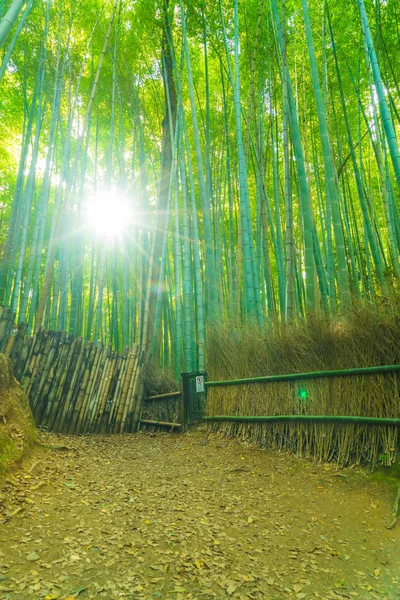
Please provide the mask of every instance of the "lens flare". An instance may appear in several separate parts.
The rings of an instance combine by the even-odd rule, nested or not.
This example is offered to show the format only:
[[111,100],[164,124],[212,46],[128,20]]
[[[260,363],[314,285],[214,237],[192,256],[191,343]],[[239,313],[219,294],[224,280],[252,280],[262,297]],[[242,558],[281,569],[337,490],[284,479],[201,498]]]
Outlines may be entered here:
[[86,203],[86,219],[89,226],[95,231],[98,236],[109,238],[117,237],[122,235],[132,220],[132,205],[126,199],[120,191],[113,189],[109,189],[97,193],[93,198]]

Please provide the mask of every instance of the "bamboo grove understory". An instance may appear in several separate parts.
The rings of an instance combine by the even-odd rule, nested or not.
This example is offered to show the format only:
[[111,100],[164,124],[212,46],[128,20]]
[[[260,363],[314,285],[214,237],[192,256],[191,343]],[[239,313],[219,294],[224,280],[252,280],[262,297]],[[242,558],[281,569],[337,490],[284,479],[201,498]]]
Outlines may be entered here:
[[[400,117],[400,7],[397,0],[153,0],[0,0],[0,303],[15,312],[17,323],[26,322],[29,335],[43,327],[102,343],[120,351],[136,344],[174,374],[205,369],[206,332],[222,319],[267,327],[276,322],[300,322],[314,314],[336,318],[360,304],[374,304],[397,290],[399,281]],[[106,223],[94,228],[103,210]]]

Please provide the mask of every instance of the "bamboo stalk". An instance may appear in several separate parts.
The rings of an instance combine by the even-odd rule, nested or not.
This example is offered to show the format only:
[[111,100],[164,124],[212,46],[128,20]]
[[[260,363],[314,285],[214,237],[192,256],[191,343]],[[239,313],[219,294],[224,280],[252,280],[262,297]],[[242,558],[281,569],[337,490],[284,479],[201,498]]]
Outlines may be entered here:
[[143,399],[144,383],[142,375],[145,359],[144,355],[140,350],[139,355],[138,365],[135,383],[133,390],[132,406],[133,416],[132,423],[132,427],[131,431],[136,432],[140,425],[140,421],[143,407]]
[[116,388],[114,395],[113,402],[109,411],[107,427],[107,433],[112,433],[114,429],[123,392],[123,388],[127,370],[130,358],[130,352],[126,349],[124,356],[120,357],[120,364],[117,383]]
[[103,347],[98,344],[93,346],[92,350],[93,352],[93,361],[89,372],[86,381],[87,381],[81,403],[80,402],[79,412],[76,418],[76,422],[75,429],[76,433],[82,433],[83,431],[84,420],[86,416],[87,407],[90,401],[90,396],[96,379],[100,361],[102,352],[103,352]]
[[68,415],[72,412],[73,408],[71,405],[72,399],[74,395],[74,390],[76,382],[79,376],[80,367],[83,357],[83,338],[78,337],[75,342],[73,354],[71,361],[70,372],[67,376],[68,385],[65,395],[66,396],[64,406],[58,422],[57,430],[63,432],[65,428],[65,421],[68,420]]
[[85,432],[92,433],[94,430],[97,416],[106,384],[108,379],[108,375],[111,364],[111,351],[109,347],[106,350],[105,359],[98,374],[98,384],[94,392],[93,399],[89,407],[89,411],[87,419],[85,426]]
[[111,411],[111,407],[116,400],[115,395],[116,387],[118,380],[120,361],[120,357],[118,353],[115,353],[113,358],[108,380],[104,393],[102,405],[100,409],[96,430],[98,432],[103,432],[107,431],[109,415]]
[[121,399],[122,387],[128,361],[129,353],[126,349],[124,355],[118,357],[118,364],[116,369],[117,373],[117,378],[113,395],[113,400],[110,406],[107,410],[108,416],[107,415],[106,432],[109,433],[112,431],[115,421],[115,417],[117,413],[119,404]]
[[84,403],[90,379],[90,375],[97,355],[97,348],[90,342],[88,342],[85,348],[85,355],[83,363],[84,369],[79,387],[73,412],[68,428],[68,433],[75,433],[79,432],[81,411]]
[[144,401],[147,402],[158,400],[162,400],[181,396],[181,391],[174,391],[176,392],[172,392],[144,398]]
[[40,405],[36,415],[39,425],[44,414],[47,400],[47,394],[49,389],[51,389],[52,376],[54,376],[54,364],[56,364],[55,357],[59,337],[53,336],[49,336],[48,343],[49,348],[44,348],[44,354],[47,354],[47,358],[43,368],[42,375],[36,393],[32,390],[30,397],[31,406],[35,406],[36,403]]
[[98,432],[102,424],[103,420],[103,413],[105,409],[111,382],[115,368],[116,359],[114,353],[112,353],[108,361],[107,369],[103,375],[103,385],[99,395],[97,414],[94,415],[92,422],[91,430],[93,433]]
[[113,433],[119,433],[122,431],[121,426],[122,421],[125,415],[125,409],[129,392],[129,388],[132,377],[134,371],[137,354],[137,346],[135,345],[130,353],[128,357],[128,361],[120,399],[115,420],[115,424],[113,429]]
[[57,393],[55,397],[53,416],[49,420],[49,426],[51,430],[58,431],[60,420],[62,416],[65,405],[69,382],[70,382],[73,370],[73,360],[75,353],[75,348],[78,344],[78,339],[74,339],[70,334],[67,334],[66,339],[66,343],[68,347],[68,351],[61,375],[59,380]]
[[171,429],[180,428],[183,426],[179,423],[173,423],[158,421],[148,420],[144,420],[142,419],[140,423],[142,425],[148,425],[166,427],[171,427]]
[[134,360],[131,373],[128,384],[127,393],[124,403],[122,412],[121,419],[118,430],[119,434],[125,431],[125,424],[129,413],[132,407],[134,400],[133,396],[135,388],[135,384],[137,377],[137,372],[140,356],[140,351],[138,345],[134,350]]
[[94,369],[91,374],[85,397],[85,401],[82,407],[79,419],[80,423],[78,427],[78,431],[84,434],[87,430],[87,424],[90,419],[92,409],[96,396],[104,365],[106,359],[107,349],[102,346],[98,345],[96,349],[97,350],[97,354],[95,362]]
[[[36,406],[39,402],[40,398],[39,399],[36,393],[41,381],[42,375],[45,368],[48,356],[48,353],[52,343],[52,336],[47,332],[42,336],[40,337],[38,346],[36,349],[36,355],[34,365],[27,390],[27,394],[30,399],[32,405],[35,411],[36,410]],[[38,416],[34,415],[37,419]]]

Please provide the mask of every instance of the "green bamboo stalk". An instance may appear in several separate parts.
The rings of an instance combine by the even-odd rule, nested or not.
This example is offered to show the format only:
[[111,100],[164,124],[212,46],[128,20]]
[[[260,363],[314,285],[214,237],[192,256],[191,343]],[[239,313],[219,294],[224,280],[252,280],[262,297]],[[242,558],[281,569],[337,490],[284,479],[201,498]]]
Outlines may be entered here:
[[400,152],[393,123],[389,111],[381,76],[381,72],[372,37],[365,7],[363,0],[357,0],[360,13],[363,33],[369,56],[375,86],[378,99],[382,123],[386,136],[397,183],[400,190]]
[[[313,231],[313,218],[309,193],[309,189],[304,160],[304,154],[301,141],[297,109],[295,104],[293,90],[289,71],[286,63],[286,71],[285,80],[287,84],[290,126],[299,180],[299,188],[303,226],[304,250],[304,256],[306,277],[305,281],[306,285],[306,304],[307,312],[311,313],[315,311],[316,303],[316,299],[314,281],[314,244],[318,240],[314,240]],[[277,32],[278,42],[281,52],[283,51],[283,39],[281,26],[276,4],[276,0],[272,0],[271,3],[273,14],[274,22]]]
[[[3,58],[0,68],[0,82],[1,82],[14,49],[17,42],[20,34],[25,25],[27,18],[32,10],[33,4],[33,0],[28,0],[27,4],[21,18],[14,35],[11,41]],[[1,30],[1,23],[0,28]]]
[[30,106],[25,134],[22,144],[17,177],[12,206],[12,210],[1,262],[0,267],[0,304],[8,304],[10,299],[13,277],[14,268],[21,226],[21,221],[23,217],[23,207],[21,206],[23,197],[24,176],[34,121],[37,100],[39,91],[42,72],[39,66],[36,75],[34,89]]
[[194,314],[191,265],[190,243],[189,210],[188,209],[188,189],[186,169],[184,154],[184,145],[183,143],[180,152],[180,173],[182,192],[183,233],[183,313],[184,335],[184,372],[191,372],[195,369],[192,360],[193,334]]
[[336,185],[334,173],[334,167],[327,125],[326,111],[322,99],[317,65],[307,0],[302,0],[303,15],[305,24],[307,44],[311,68],[311,73],[318,118],[325,170],[327,196],[332,214],[333,228],[335,237],[336,247],[338,286],[341,305],[343,311],[345,311],[350,307],[351,301],[345,245],[339,206],[339,192]]
[[366,204],[363,186],[360,173],[357,162],[354,147],[344,94],[339,66],[337,58],[335,42],[328,9],[328,19],[330,36],[335,63],[336,71],[345,123],[348,142],[350,149],[351,156],[357,187],[365,227],[372,254],[374,261],[378,279],[381,285],[385,288],[385,284],[381,261],[378,253],[377,246]]
[[15,24],[25,4],[26,0],[13,0],[7,12],[0,22],[0,48],[3,47],[12,28]]
[[281,13],[282,29],[282,93],[283,115],[283,135],[284,157],[284,185],[286,224],[285,231],[286,267],[286,300],[285,305],[286,313],[285,315],[287,320],[292,320],[294,315],[294,274],[293,270],[294,256],[293,221],[293,204],[291,190],[291,172],[289,148],[289,111],[288,88],[288,66],[287,55],[286,32],[286,0],[282,0],[282,9]]
[[[274,132],[275,126],[277,129],[277,118],[274,123],[271,124],[271,133],[272,137],[271,141],[272,149],[272,157],[273,189],[276,237],[276,258],[278,277],[278,291],[281,317],[284,318],[286,311],[286,278],[283,247],[283,240],[280,213],[280,200],[279,187],[280,185],[278,169],[278,158],[277,154],[278,138],[277,131],[274,136]],[[271,119],[274,119],[272,111],[271,115]]]
[[200,141],[196,106],[194,94],[194,88],[190,54],[186,26],[186,17],[183,6],[182,0],[180,0],[180,7],[181,13],[183,42],[186,59],[186,65],[188,80],[194,141],[195,145],[196,159],[198,174],[198,180],[203,217],[203,221],[205,244],[205,257],[207,277],[208,282],[206,287],[207,305],[207,313],[210,318],[218,318],[219,306],[218,308],[217,287],[217,281],[212,244],[212,236],[210,206],[210,187],[206,185]]
[[206,338],[205,319],[205,313],[203,301],[203,293],[202,270],[200,255],[200,242],[195,191],[195,186],[193,170],[190,153],[190,145],[186,121],[184,115],[182,115],[184,138],[185,138],[186,154],[189,178],[191,214],[193,233],[193,255],[194,271],[195,291],[196,311],[197,333],[197,368],[202,372],[205,368],[205,342]]

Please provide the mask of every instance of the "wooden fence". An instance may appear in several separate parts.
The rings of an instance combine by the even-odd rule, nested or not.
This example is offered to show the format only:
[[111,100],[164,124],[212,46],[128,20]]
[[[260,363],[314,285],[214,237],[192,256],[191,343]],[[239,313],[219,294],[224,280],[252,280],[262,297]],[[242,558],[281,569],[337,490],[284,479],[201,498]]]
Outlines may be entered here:
[[8,354],[13,362],[15,375],[25,388],[37,425],[53,431],[67,433],[95,433],[99,432],[116,433],[136,431],[140,422],[143,393],[142,368],[145,357],[139,346],[135,345],[124,353],[120,354],[103,345],[86,342],[67,333],[42,330],[33,336],[25,337],[26,325],[22,324],[16,329],[13,315],[9,309],[0,307],[0,351]]

